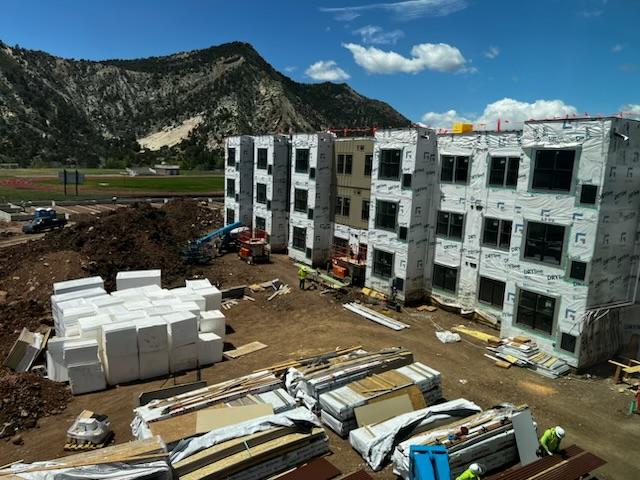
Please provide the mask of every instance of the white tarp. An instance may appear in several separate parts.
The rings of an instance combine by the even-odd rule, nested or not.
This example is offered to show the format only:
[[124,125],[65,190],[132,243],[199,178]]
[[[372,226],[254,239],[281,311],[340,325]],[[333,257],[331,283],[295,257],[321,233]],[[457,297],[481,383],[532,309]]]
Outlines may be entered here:
[[397,443],[403,440],[417,430],[422,431],[436,427],[480,412],[481,408],[476,404],[465,399],[457,399],[398,416],[380,423],[359,428],[351,431],[349,436],[350,442],[354,449],[359,452],[372,469],[377,470],[381,468]]
[[18,473],[21,469],[37,467],[48,468],[54,467],[57,463],[51,462],[37,462],[30,464],[14,464],[9,471],[16,477],[27,480],[121,480],[147,479],[152,480],[171,480],[173,476],[169,465],[164,461],[154,461],[148,463],[132,464],[122,463],[104,464],[70,468],[52,469],[27,473]]

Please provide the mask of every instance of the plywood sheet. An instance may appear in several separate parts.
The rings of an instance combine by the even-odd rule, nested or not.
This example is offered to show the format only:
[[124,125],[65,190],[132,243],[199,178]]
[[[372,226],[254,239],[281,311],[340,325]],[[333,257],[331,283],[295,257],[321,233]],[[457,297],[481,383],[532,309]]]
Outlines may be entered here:
[[516,442],[521,465],[527,465],[538,460],[536,453],[538,446],[538,440],[532,417],[530,410],[527,409],[512,416],[512,422],[516,439]]
[[239,423],[256,418],[273,414],[273,408],[271,404],[262,403],[251,405],[232,407],[207,409],[201,410],[196,412],[196,433],[203,433],[230,425]]
[[329,480],[341,474],[341,471],[324,458],[318,458],[292,471],[278,477],[277,480]]
[[267,345],[257,341],[244,345],[235,349],[223,353],[226,358],[233,359],[261,350],[268,347]]
[[407,394],[391,398],[358,407],[354,410],[358,426],[369,425],[384,421],[401,414],[413,411],[413,406],[410,398]]

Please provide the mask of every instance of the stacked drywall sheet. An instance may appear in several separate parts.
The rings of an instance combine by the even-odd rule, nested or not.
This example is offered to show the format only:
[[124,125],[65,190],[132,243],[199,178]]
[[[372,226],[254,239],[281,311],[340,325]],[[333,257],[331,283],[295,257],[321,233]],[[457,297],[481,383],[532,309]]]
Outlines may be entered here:
[[441,376],[439,372],[421,363],[417,362],[412,364],[368,377],[320,395],[319,404],[321,411],[321,419],[337,433],[344,436],[357,426],[355,410],[370,403],[404,394],[411,396],[410,386],[416,387],[421,398],[411,399],[415,407],[420,408],[434,403],[442,398]]
[[[426,287],[430,286],[430,276],[424,273],[431,272],[433,256],[427,254],[427,248],[434,236],[434,222],[437,199],[437,157],[438,147],[435,131],[423,128],[376,130],[375,137],[370,202],[367,264],[365,286],[390,295],[395,284],[398,299],[408,301],[422,298]],[[379,258],[385,258],[385,263],[390,262],[392,268],[380,273],[373,263]],[[379,225],[383,216],[388,217],[395,212],[395,225]],[[395,172],[392,167],[384,167],[383,159],[400,163]]]
[[[101,279],[85,283],[72,281],[56,295],[51,298],[57,337],[53,337],[47,355],[49,378],[61,381],[70,380],[75,393],[104,388],[104,377],[110,385],[157,377],[219,362],[222,358],[225,318],[218,309],[221,298],[221,292],[207,280],[187,280],[187,286],[170,290],[161,288],[157,270],[137,272],[120,272],[128,275],[119,275],[125,288],[108,294],[99,286]],[[89,363],[78,360],[73,342],[77,340],[92,341],[97,345],[97,354]],[[88,375],[95,375],[95,383],[90,384],[83,380]],[[198,331],[201,317],[205,318],[203,331]],[[68,369],[73,365],[73,375]]]
[[340,387],[373,374],[382,372],[407,365],[413,361],[413,355],[408,351],[402,348],[393,347],[374,352],[367,352],[363,350],[358,350],[322,361],[317,365],[311,364],[298,366],[294,368],[289,368],[285,375],[285,383],[289,392],[297,398],[301,399],[309,408],[314,409],[321,394]]
[[538,374],[551,378],[555,378],[567,374],[571,369],[566,361],[554,356],[541,351],[535,342],[520,343],[504,339],[501,345],[494,347],[486,347],[497,357],[515,365],[531,368]]
[[481,408],[472,402],[464,399],[457,399],[397,416],[386,421],[371,425],[367,425],[351,431],[349,435],[349,440],[353,448],[360,453],[368,464],[375,470],[379,470],[392,452],[394,447],[412,435],[445,425],[480,412]]
[[[328,452],[328,440],[316,417],[303,406],[295,409],[278,414],[262,417],[214,430],[201,436],[180,442],[171,453],[170,461],[176,473],[181,479],[188,480],[204,478],[214,478],[240,480],[256,480],[263,479],[301,464],[315,457]],[[252,447],[247,451],[247,444]]]
[[394,452],[392,458],[395,473],[406,479],[409,478],[410,459],[409,454],[411,445],[422,445],[441,444],[447,448],[452,476],[455,477],[467,468],[469,464],[476,462],[484,465],[488,471],[497,469],[518,460],[518,451],[512,419],[527,408],[517,408],[507,404],[503,406],[494,408],[469,417],[450,426],[445,425],[444,428],[432,428],[399,443]]
[[156,285],[157,287],[161,287],[161,271],[157,268],[152,270],[144,270],[132,271],[118,272],[116,278],[117,291],[133,288]]
[[151,436],[150,423],[180,416],[219,404],[238,405],[235,401],[239,399],[255,399],[257,404],[261,402],[272,404],[275,412],[279,409],[286,410],[294,403],[293,399],[282,390],[283,382],[269,372],[264,371],[233,379],[165,399],[154,400],[145,405],[138,407],[134,410],[134,418],[131,424],[133,435],[137,438],[146,438]]

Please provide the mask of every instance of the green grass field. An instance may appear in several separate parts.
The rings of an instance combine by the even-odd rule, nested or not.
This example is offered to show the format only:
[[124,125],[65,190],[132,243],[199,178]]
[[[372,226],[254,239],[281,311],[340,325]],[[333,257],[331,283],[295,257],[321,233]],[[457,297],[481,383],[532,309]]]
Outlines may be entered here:
[[218,174],[214,175],[184,175],[172,177],[132,177],[120,175],[106,174],[94,175],[87,172],[84,183],[79,186],[79,196],[75,197],[75,185],[68,185],[67,190],[68,194],[65,198],[62,184],[54,177],[44,175],[51,174],[43,169],[35,169],[28,175],[23,174],[7,176],[3,176],[4,172],[0,172],[0,202],[7,202],[74,199],[91,199],[110,198],[114,196],[138,195],[187,194],[191,193],[204,195],[224,191],[224,177]]

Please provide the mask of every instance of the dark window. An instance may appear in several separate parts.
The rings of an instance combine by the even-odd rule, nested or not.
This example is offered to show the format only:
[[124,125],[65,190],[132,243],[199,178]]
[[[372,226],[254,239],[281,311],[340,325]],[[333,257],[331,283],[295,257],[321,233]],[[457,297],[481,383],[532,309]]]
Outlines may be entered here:
[[505,287],[505,283],[501,281],[496,280],[485,277],[480,277],[480,281],[478,298],[482,302],[487,303],[496,307],[501,308],[503,307]]
[[235,180],[233,179],[227,179],[227,189],[226,196],[229,197],[235,197]]
[[395,288],[398,291],[403,291],[404,287],[404,279],[399,277],[397,277],[393,280],[392,284],[394,289]]
[[508,220],[503,220],[491,218],[485,218],[483,235],[482,240],[483,245],[490,246],[502,249],[509,249],[512,229],[512,221]]
[[447,183],[451,183],[466,184],[468,180],[469,158],[468,156],[456,156],[444,155],[440,158],[442,163],[441,170],[441,181]]
[[267,170],[268,175],[272,175],[272,165],[268,165]]
[[506,187],[516,187],[517,183],[519,164],[519,157],[492,157],[490,166],[489,181],[489,186]]
[[271,201],[269,200],[268,199],[266,203],[267,205],[267,210],[271,210]]
[[433,275],[433,285],[444,290],[450,291],[456,293],[457,273],[457,269],[455,268],[434,264]]
[[408,232],[408,228],[406,227],[399,227],[398,232],[398,238],[401,240],[406,240],[407,238]]
[[572,261],[570,271],[570,278],[583,281],[584,279],[585,281],[587,264],[584,262],[576,261]]
[[337,196],[336,201],[335,214],[348,217],[350,213],[350,197],[343,197]]
[[400,176],[401,154],[401,150],[380,150],[379,179],[390,180],[399,180]]
[[553,322],[555,307],[555,299],[536,293],[524,290],[520,290],[519,302],[518,303],[516,323],[522,324],[534,329],[542,331],[551,334],[553,327]]
[[306,246],[306,228],[294,227],[293,226],[292,248],[299,250],[305,250]]
[[575,154],[575,150],[537,150],[535,160],[535,167],[533,172],[532,189],[539,190],[570,191],[572,179]]
[[307,213],[308,205],[308,191],[300,189],[294,189],[294,211]]
[[363,200],[362,203],[361,219],[367,221],[369,220],[370,202],[371,201]]
[[561,333],[561,339],[560,348],[571,353],[575,353],[575,350],[577,341],[577,337],[573,335],[565,333]]
[[388,252],[383,251],[374,249],[373,264],[373,271],[374,275],[384,278],[391,278],[393,271],[393,254]]
[[524,258],[556,265],[560,265],[562,256],[565,227],[556,225],[533,222],[528,222],[525,244]]
[[442,211],[438,211],[436,234],[451,239],[461,240],[462,238],[464,215],[460,214]]
[[395,231],[396,227],[397,219],[398,204],[394,202],[382,201],[377,201],[376,203],[375,224],[376,228],[387,230]]
[[403,174],[402,181],[402,187],[405,188],[409,188],[411,187],[412,179],[412,175],[410,174]]
[[229,225],[235,223],[235,213],[234,209],[228,208],[226,211],[226,221],[227,225]]
[[305,253],[306,258],[311,258],[312,256],[312,249],[310,248],[306,248]]
[[333,241],[334,249],[341,254],[342,254],[346,255],[349,251],[349,241],[346,239],[341,238],[333,236]]
[[352,174],[352,155],[348,155],[340,154],[337,158],[337,174],[345,174],[349,175]]
[[266,204],[267,200],[267,184],[257,183],[256,186],[256,201],[257,203]]
[[260,169],[267,169],[268,159],[267,161],[268,149],[264,148],[258,148],[257,151],[257,168]]
[[234,148],[228,148],[227,151],[227,157],[228,155],[227,161],[227,165],[230,166],[235,166],[236,156],[236,149]]
[[265,218],[256,216],[255,219],[255,228],[258,230],[266,230],[266,220]]
[[314,210],[313,208],[309,208],[307,212],[307,218],[309,219],[313,219],[314,215]]
[[310,168],[309,171],[309,178],[311,179],[315,179],[316,173],[316,169],[314,168]]
[[580,204],[595,204],[597,196],[597,186],[593,185],[582,185],[581,188]]
[[370,176],[372,175],[373,155],[365,155],[364,166],[364,175],[366,176]]
[[307,173],[309,166],[309,149],[295,149],[295,172],[302,173]]

